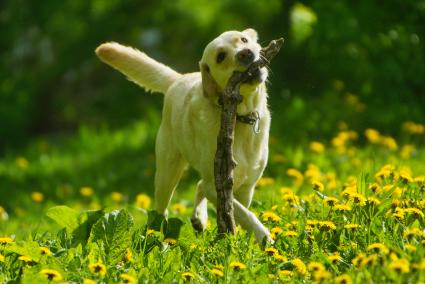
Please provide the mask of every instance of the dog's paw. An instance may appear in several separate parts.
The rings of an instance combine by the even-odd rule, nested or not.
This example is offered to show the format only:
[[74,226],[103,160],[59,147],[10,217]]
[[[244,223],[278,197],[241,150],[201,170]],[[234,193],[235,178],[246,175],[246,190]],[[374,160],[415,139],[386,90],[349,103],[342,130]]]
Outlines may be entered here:
[[200,218],[196,217],[192,217],[191,219],[192,227],[193,227],[195,231],[200,232],[201,232],[205,231],[206,227],[206,224],[203,224]]

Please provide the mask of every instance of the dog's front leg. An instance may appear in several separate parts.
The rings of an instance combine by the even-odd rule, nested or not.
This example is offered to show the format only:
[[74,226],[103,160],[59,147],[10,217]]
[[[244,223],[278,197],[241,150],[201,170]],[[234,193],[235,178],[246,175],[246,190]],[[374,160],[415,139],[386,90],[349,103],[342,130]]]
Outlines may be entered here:
[[[254,233],[257,242],[260,243],[266,238],[266,241],[272,243],[273,241],[270,234],[269,230],[260,222],[254,213],[249,210],[244,206],[237,200],[233,198],[234,213],[235,221],[243,228],[249,232]],[[213,183],[204,183],[204,190],[205,194],[209,201],[211,201],[216,207],[217,197],[215,187]]]

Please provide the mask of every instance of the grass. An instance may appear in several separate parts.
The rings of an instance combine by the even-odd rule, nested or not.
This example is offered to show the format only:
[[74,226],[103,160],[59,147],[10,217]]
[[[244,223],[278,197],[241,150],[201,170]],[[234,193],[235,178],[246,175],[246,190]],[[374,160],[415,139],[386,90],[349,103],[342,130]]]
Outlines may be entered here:
[[264,247],[254,242],[254,237],[239,228],[236,235],[216,240],[215,208],[209,207],[210,220],[206,233],[195,234],[190,224],[190,219],[196,182],[196,173],[189,171],[184,177],[170,205],[170,218],[167,225],[149,209],[153,190],[154,154],[153,143],[158,122],[154,117],[119,130],[82,128],[77,135],[70,137],[40,139],[32,142],[19,153],[9,152],[0,161],[0,187],[2,191],[0,215],[0,281],[30,283],[70,282],[81,283],[141,282],[177,283],[181,282],[206,283],[212,282],[247,283],[311,282],[318,283],[418,283],[425,280],[424,233],[425,151],[422,134],[407,133],[396,140],[372,130],[360,133],[348,130],[338,130],[332,140],[294,145],[287,145],[276,137],[272,137],[270,159],[265,176],[259,182],[251,208],[273,233],[275,245]]

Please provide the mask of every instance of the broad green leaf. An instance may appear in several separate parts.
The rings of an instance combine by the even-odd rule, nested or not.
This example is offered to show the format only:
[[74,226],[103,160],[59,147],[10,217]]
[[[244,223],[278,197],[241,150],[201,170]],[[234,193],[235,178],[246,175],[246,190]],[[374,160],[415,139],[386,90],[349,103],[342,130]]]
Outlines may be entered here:
[[83,212],[79,215],[78,222],[78,227],[73,231],[72,238],[72,242],[73,246],[77,245],[78,244],[85,244],[90,236],[90,232],[93,226],[104,214],[104,210],[92,210]]
[[62,227],[66,228],[67,232],[70,233],[75,230],[78,226],[78,222],[79,212],[69,207],[65,206],[56,206],[51,208],[47,211],[46,215],[53,220]]
[[131,236],[132,238],[131,230],[133,226],[133,219],[126,209],[121,210],[115,210],[106,214],[96,222],[92,228],[88,242],[91,243],[97,243],[100,249],[102,246],[108,262],[113,263],[120,261],[124,254],[126,249],[131,246]]

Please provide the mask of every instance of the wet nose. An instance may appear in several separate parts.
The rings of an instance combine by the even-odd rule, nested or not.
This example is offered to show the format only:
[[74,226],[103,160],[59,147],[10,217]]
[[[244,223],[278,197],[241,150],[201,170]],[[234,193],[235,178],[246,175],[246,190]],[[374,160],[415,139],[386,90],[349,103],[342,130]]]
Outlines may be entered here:
[[244,65],[248,65],[254,61],[254,57],[255,57],[253,52],[249,49],[244,49],[236,53],[236,58],[238,62]]

